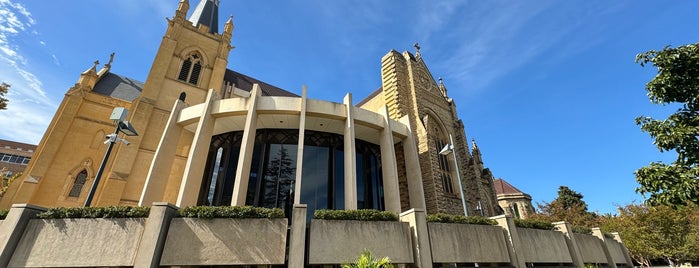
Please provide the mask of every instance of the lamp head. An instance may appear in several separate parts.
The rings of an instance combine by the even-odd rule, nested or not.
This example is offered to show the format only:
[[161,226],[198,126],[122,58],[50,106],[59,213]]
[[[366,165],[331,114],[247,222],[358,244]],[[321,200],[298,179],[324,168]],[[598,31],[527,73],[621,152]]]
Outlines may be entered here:
[[119,130],[128,136],[138,136],[138,134],[132,125],[127,121],[121,121],[117,124],[119,124]]
[[440,150],[439,154],[442,155],[448,155],[453,151],[451,145],[452,144],[446,144],[448,145],[444,145],[446,146]]

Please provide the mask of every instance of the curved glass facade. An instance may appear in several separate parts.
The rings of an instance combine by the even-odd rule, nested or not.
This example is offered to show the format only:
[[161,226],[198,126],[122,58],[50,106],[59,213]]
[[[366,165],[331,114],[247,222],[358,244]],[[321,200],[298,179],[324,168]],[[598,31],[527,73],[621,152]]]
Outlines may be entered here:
[[[256,134],[246,199],[246,205],[283,208],[288,216],[293,205],[294,195],[300,194],[301,204],[308,204],[309,216],[316,209],[344,209],[344,141],[342,135],[312,131],[305,131],[304,149],[302,170],[301,193],[295,193],[298,141],[298,130],[290,129],[258,129]],[[237,131],[217,135],[212,138],[198,203],[202,205],[229,205],[231,201],[243,132]],[[356,143],[357,200],[359,209],[371,209],[384,210],[383,185],[381,174],[380,147],[357,139]]]

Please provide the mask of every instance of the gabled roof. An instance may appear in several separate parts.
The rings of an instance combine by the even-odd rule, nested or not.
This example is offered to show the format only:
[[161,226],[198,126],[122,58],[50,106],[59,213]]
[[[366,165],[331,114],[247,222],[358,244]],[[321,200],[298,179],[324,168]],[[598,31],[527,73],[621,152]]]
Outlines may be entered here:
[[96,93],[114,98],[131,102],[139,96],[143,88],[144,83],[127,77],[115,74],[110,72],[101,77],[94,87],[92,92]]
[[500,178],[494,180],[494,187],[497,195],[506,194],[525,194],[525,193],[513,186],[507,182]]
[[262,96],[280,96],[295,97],[299,97],[299,95],[293,93],[269,84],[256,79],[237,72],[229,69],[227,69],[224,77],[224,81],[234,85],[238,88],[250,92],[252,88],[255,83],[259,84],[262,91]]

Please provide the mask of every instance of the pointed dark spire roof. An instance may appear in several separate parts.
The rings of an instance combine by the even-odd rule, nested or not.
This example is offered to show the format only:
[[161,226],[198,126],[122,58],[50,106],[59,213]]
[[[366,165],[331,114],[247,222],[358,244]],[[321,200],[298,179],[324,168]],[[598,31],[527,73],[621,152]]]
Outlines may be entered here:
[[219,0],[201,0],[193,12],[189,19],[193,24],[194,26],[198,26],[200,24],[206,25],[210,29],[209,33],[218,33],[218,12]]

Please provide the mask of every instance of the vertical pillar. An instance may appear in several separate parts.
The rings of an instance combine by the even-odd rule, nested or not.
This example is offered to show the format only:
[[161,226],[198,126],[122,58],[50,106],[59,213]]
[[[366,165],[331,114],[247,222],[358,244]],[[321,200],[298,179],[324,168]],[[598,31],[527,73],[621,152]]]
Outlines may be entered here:
[[579,267],[584,267],[584,261],[579,247],[574,233],[572,231],[570,224],[564,221],[559,222],[555,222],[553,223],[555,230],[564,234],[566,239],[565,239],[572,261],[574,266]]
[[352,103],[352,97],[351,93],[347,93],[343,100],[347,112],[346,121],[344,129],[344,184],[345,194],[344,198],[345,203],[344,206],[346,210],[357,210],[357,190],[356,159],[355,133],[354,122],[354,107]]
[[206,163],[206,157],[210,144],[214,126],[215,120],[211,114],[214,101],[220,99],[214,89],[209,89],[207,96],[194,136],[185,167],[176,205],[180,207],[196,205]]
[[18,244],[27,226],[30,219],[34,218],[36,214],[45,211],[45,209],[40,207],[34,206],[27,204],[13,204],[9,212],[5,219],[0,225],[0,267],[7,267]]
[[248,102],[248,110],[241,143],[240,156],[238,160],[234,186],[231,203],[232,206],[244,206],[247,193],[252,157],[257,126],[257,101],[261,94],[261,89],[258,84],[254,84]]
[[164,195],[170,172],[170,169],[174,161],[176,154],[178,142],[182,132],[183,128],[176,123],[181,110],[186,106],[183,101],[179,99],[175,101],[174,105],[164,129],[163,134],[153,157],[139,202],[138,206],[146,206],[155,202],[163,201],[162,199]]
[[521,249],[522,248],[520,239],[514,221],[513,217],[508,217],[504,215],[501,215],[489,218],[496,221],[501,228],[505,231],[506,239],[509,243],[507,243],[508,252],[510,257],[511,266],[523,268],[526,267],[526,259]]
[[391,120],[388,115],[388,109],[385,105],[380,112],[384,120],[384,127],[381,131],[381,138],[380,142],[382,174],[384,190],[384,199],[386,206],[386,210],[400,214],[401,210],[400,199],[400,194],[397,167],[393,135],[393,131],[391,127]]
[[621,244],[622,249],[624,256],[625,259],[627,263],[627,266],[633,266],[633,261],[631,258],[629,253],[618,232],[614,232],[610,234],[614,236],[614,240]]
[[134,267],[150,267],[155,268],[160,267],[160,261],[164,247],[170,222],[177,214],[178,208],[166,202],[156,202],[152,204],[149,216],[146,221],[144,229],[134,262]]
[[301,189],[303,169],[303,153],[304,149],[306,118],[307,89],[305,85],[302,88],[302,94],[300,111],[299,120],[299,134],[297,150],[296,172],[295,187],[294,204],[300,204]]
[[415,256],[415,261],[414,265],[419,268],[432,268],[432,263],[431,250],[430,246],[429,233],[426,220],[426,214],[424,208],[413,208],[400,214],[400,220],[409,224],[411,229],[413,245],[413,256]]
[[[613,268],[617,268],[616,264],[608,248],[608,245],[606,239],[607,239],[604,235],[599,227],[595,227],[597,228],[592,228],[593,236],[594,236],[600,239],[602,243],[602,248],[604,252],[605,256],[608,261],[608,266]],[[629,264],[629,266],[633,266],[633,262],[627,264]]]
[[288,267],[293,268],[300,268],[304,267],[305,251],[306,223],[307,205],[305,204],[294,204],[292,216],[291,230],[290,234],[289,253]]
[[409,128],[409,132],[407,136],[403,141],[403,146],[409,195],[410,205],[411,208],[415,208],[426,209],[425,198],[421,174],[422,174],[419,161],[419,156],[413,134],[410,128],[410,121],[408,116],[404,116],[399,121]]

